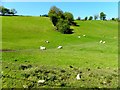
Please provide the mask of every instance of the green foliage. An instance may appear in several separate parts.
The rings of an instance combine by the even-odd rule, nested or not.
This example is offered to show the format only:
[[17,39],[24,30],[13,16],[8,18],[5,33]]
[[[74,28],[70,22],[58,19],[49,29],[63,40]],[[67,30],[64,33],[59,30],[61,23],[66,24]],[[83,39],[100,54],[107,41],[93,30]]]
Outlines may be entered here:
[[94,15],[94,20],[97,20],[99,17],[99,15]]
[[112,18],[113,21],[115,21],[115,18]]
[[50,8],[48,15],[50,18],[54,26],[56,26],[57,23],[59,18],[63,17],[63,11],[58,8],[55,6],[54,6]]
[[7,15],[12,14],[13,15],[17,13],[18,12],[14,9],[9,9],[2,6],[0,6],[0,12],[1,12],[3,16],[9,14]]
[[57,24],[56,26],[58,31],[64,34],[72,33],[71,32],[70,26],[67,20],[60,19]]
[[79,18],[78,16],[77,20],[81,20],[80,16]]
[[67,12],[65,12],[64,15],[65,19],[69,21],[67,22],[71,25],[74,20],[74,18],[72,14],[73,13]]
[[62,33],[64,34],[71,33],[70,25],[74,25],[72,24],[76,25],[77,24],[73,22],[74,20],[72,13],[68,12],[62,13],[64,12],[55,6],[54,6],[50,8],[48,15],[50,18],[54,26],[56,26],[57,30]]
[[90,15],[89,20],[92,20],[94,18],[91,16]]
[[84,21],[85,19],[85,22],[88,18],[89,17],[85,17]]
[[8,14],[9,13],[9,9],[6,8],[2,6],[0,6],[0,11],[2,14],[3,15]]
[[50,17],[52,22],[55,27],[58,21],[58,16],[56,14],[52,14]]
[[17,13],[18,12],[14,9],[10,9],[8,13],[9,14],[13,14],[13,15]]
[[105,20],[106,18],[106,14],[103,12],[100,13],[100,18],[101,20]]

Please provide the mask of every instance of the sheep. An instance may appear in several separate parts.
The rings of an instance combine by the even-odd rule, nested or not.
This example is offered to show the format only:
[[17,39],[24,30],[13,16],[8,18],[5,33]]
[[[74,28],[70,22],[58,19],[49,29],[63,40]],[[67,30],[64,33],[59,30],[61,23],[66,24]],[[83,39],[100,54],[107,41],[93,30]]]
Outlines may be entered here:
[[101,39],[99,43],[102,43],[103,41]]
[[77,37],[80,38],[80,36]]
[[82,35],[85,37],[87,35]]
[[62,49],[62,46],[58,46],[58,49]]
[[49,41],[44,41],[47,43],[49,43]]
[[81,77],[80,74],[77,74],[76,78],[78,81]]
[[41,51],[42,50],[46,50],[46,47],[40,46]]
[[105,41],[103,41],[103,44],[105,44]]

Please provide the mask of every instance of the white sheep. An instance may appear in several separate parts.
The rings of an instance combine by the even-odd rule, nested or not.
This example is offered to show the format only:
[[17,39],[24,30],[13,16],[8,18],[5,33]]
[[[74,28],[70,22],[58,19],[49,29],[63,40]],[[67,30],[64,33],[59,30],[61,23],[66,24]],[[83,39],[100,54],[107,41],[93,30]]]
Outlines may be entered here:
[[42,50],[45,50],[46,48],[47,47],[40,46],[41,51]]
[[80,74],[77,74],[76,79],[79,80],[80,78]]
[[102,43],[103,41],[101,39],[99,43]]
[[77,37],[80,38],[80,36]]
[[87,35],[82,35],[85,37]]
[[44,41],[47,43],[49,43],[49,41]]
[[105,41],[103,41],[103,44],[105,44]]
[[62,49],[62,46],[58,46],[58,49]]

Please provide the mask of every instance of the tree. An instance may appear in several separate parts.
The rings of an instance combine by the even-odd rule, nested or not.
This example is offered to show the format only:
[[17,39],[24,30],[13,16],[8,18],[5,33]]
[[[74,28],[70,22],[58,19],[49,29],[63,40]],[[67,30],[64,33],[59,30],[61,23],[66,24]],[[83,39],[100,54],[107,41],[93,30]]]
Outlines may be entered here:
[[105,15],[102,11],[100,14],[100,18],[101,20],[105,20],[106,18],[106,13]]
[[18,12],[14,9],[10,9],[8,13],[9,14],[13,14],[13,15],[17,13]]
[[70,28],[70,26],[68,22],[68,20],[66,20],[60,19],[57,24],[56,26],[58,31],[64,34],[68,34],[72,32]]
[[48,14],[48,15],[50,18],[54,26],[56,26],[57,23],[59,18],[63,17],[63,11],[56,7],[57,6],[52,6],[49,11]]
[[68,23],[71,25],[74,20],[72,13],[68,12],[66,12],[63,14],[66,20],[68,20]]
[[89,17],[85,17],[85,22],[88,18]]
[[4,15],[9,13],[9,9],[6,8],[2,6],[0,6],[0,12],[2,13],[3,17]]
[[99,16],[100,15],[94,15],[94,20],[97,20]]
[[4,17],[4,15],[7,15],[12,14],[13,15],[17,13],[18,12],[14,9],[9,9],[2,6],[0,6],[0,11]]
[[115,18],[112,18],[113,21],[115,21]]
[[94,18],[91,16],[90,15],[89,20],[92,20]]
[[64,12],[55,6],[54,6],[52,7],[51,7],[48,13],[48,15],[50,18],[53,24],[56,28],[56,30],[57,30],[62,33],[64,34],[68,34],[71,33],[70,25],[76,25],[76,23],[72,21],[74,21],[74,19],[72,13],[68,12],[62,13]]
[[80,16],[79,18],[78,16],[77,20],[81,20]]

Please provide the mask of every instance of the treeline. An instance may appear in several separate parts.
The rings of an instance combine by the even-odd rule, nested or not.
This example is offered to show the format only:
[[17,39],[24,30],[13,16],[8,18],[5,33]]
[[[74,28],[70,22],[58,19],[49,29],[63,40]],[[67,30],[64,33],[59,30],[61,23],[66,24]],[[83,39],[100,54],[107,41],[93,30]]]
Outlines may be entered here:
[[0,6],[0,15],[4,16],[13,15],[13,16],[18,12],[14,9],[9,9],[2,6]]
[[[108,20],[106,18],[107,15],[103,12],[102,11],[99,15],[89,16],[87,18],[87,16],[83,19],[80,18],[82,17],[79,17],[75,20],[80,20],[84,21],[89,20],[98,20],[99,19],[104,21]],[[116,21],[120,21],[120,19],[118,18],[110,18],[112,19],[108,19],[111,20]]]

